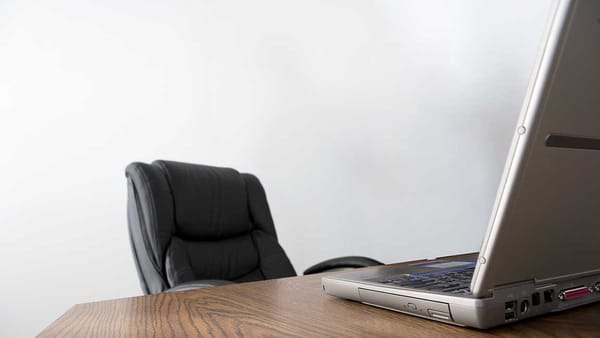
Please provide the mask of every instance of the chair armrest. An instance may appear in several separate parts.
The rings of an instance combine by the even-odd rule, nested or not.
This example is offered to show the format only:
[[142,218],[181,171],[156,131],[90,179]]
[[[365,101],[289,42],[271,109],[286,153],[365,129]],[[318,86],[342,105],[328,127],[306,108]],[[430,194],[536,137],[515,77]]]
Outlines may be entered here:
[[184,291],[202,288],[218,286],[224,285],[235,284],[235,283],[230,281],[224,280],[196,280],[194,281],[186,282],[175,286],[165,291],[166,292],[171,292]]
[[357,268],[380,265],[383,265],[383,263],[373,259],[367,257],[357,256],[347,256],[343,257],[335,258],[323,261],[310,267],[304,271],[304,275],[306,275],[318,273],[333,270],[352,268]]

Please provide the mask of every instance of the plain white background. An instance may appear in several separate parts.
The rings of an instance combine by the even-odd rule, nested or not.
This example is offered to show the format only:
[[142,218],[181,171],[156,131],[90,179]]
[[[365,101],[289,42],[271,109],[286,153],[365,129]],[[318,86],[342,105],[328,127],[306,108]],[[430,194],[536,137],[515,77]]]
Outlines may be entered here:
[[143,1],[39,1],[7,0],[0,2],[0,263],[0,336],[34,336],[75,303],[141,295],[128,243],[124,168],[129,162],[168,159],[231,167],[258,175],[265,187],[281,242],[298,272],[321,260],[343,255],[367,255],[387,263],[478,250],[487,220],[548,13],[549,1],[373,1],[369,0]]

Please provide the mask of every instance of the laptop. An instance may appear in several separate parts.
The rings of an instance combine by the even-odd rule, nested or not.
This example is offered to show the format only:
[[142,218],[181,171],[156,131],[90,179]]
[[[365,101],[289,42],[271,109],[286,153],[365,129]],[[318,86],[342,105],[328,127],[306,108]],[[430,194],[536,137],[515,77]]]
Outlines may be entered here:
[[379,307],[446,323],[483,329],[553,312],[565,310],[600,300],[600,0],[557,0],[553,5],[552,10],[511,146],[488,227],[479,252],[460,256],[427,260],[416,263],[340,272],[322,278],[324,293]]

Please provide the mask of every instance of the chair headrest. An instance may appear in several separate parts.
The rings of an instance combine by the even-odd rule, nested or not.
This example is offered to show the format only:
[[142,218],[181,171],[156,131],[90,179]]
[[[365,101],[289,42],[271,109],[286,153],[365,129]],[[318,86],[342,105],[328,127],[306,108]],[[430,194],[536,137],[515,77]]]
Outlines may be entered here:
[[152,163],[164,172],[171,190],[174,206],[176,232],[181,238],[198,239],[214,239],[234,236],[250,231],[252,226],[249,216],[245,181],[237,170],[233,169],[170,161],[159,160]]

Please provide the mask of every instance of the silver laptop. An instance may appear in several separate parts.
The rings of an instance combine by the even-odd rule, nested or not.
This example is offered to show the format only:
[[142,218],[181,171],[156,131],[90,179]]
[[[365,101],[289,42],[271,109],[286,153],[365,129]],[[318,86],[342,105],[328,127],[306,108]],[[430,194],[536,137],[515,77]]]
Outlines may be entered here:
[[520,116],[499,188],[489,225],[479,253],[452,258],[442,258],[401,266],[391,266],[340,273],[322,278],[322,285],[327,294],[446,323],[479,328],[487,328],[578,306],[600,300],[600,0],[558,0],[554,5]]

